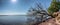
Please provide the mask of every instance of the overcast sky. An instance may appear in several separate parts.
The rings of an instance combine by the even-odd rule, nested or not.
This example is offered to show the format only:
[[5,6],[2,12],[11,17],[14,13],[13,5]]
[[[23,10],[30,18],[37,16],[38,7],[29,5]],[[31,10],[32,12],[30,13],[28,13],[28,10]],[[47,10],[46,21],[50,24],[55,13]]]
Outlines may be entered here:
[[42,4],[44,8],[44,9],[48,8],[51,2],[51,0],[0,0],[0,15],[11,15],[18,14],[22,15],[26,14],[26,13],[32,5],[34,8],[35,4],[34,6],[35,2],[37,2],[37,1],[41,3],[42,3]]

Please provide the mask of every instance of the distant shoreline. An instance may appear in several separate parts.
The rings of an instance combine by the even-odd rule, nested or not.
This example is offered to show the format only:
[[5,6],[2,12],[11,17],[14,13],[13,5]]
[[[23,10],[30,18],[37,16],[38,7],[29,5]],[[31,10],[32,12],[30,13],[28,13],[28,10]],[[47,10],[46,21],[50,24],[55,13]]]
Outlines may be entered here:
[[29,16],[27,15],[0,15],[1,16]]

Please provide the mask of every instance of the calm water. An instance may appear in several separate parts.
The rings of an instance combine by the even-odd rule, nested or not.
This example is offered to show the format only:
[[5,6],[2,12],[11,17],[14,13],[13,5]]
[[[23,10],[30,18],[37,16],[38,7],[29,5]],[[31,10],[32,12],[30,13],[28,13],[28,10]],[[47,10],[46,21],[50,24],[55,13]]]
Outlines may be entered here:
[[7,24],[9,25],[12,24],[10,25],[15,24],[18,23],[16,24],[23,23],[24,24],[27,20],[28,17],[26,16],[13,16],[9,15],[11,16],[0,16],[0,25],[7,25]]

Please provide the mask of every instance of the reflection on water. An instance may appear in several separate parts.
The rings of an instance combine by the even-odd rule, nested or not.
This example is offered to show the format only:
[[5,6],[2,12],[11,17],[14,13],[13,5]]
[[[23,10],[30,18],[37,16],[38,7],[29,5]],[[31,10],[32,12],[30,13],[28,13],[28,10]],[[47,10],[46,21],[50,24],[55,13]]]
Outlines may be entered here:
[[0,25],[24,25],[22,24],[26,23],[28,17],[26,16],[13,16],[9,15],[11,16],[0,16]]

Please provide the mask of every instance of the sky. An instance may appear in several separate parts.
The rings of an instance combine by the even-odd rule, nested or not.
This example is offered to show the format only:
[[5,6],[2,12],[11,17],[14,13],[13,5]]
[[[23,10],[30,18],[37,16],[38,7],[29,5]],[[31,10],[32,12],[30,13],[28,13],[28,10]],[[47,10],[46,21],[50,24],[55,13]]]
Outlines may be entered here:
[[41,3],[44,9],[48,8],[51,2],[51,0],[0,0],[0,15],[25,15],[31,6],[34,7],[36,2],[37,2]]

